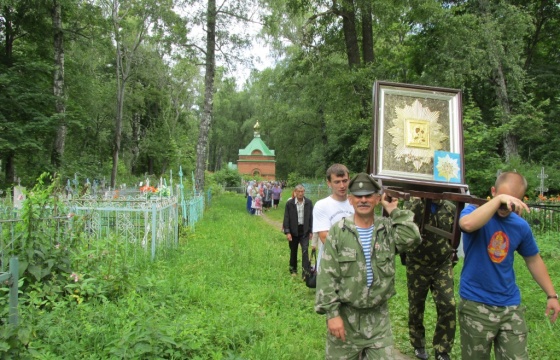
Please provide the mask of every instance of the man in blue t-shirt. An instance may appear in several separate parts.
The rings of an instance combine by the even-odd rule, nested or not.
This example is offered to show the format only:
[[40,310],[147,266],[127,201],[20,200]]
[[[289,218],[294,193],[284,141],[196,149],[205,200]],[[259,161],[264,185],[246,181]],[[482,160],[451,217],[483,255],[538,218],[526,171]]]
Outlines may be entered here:
[[490,352],[493,343],[496,359],[528,359],[527,348],[527,328],[524,317],[524,307],[520,306],[521,299],[520,292],[515,280],[513,265],[515,250],[521,255],[534,279],[547,295],[546,313],[551,322],[555,322],[560,309],[557,295],[528,223],[519,216],[523,210],[529,211],[528,207],[522,200],[527,188],[526,178],[515,172],[501,173],[491,190],[494,199],[479,207],[470,204],[462,211],[459,224],[463,232],[463,242],[465,258],[460,280],[460,300],[458,309],[461,341],[462,359],[490,359]]

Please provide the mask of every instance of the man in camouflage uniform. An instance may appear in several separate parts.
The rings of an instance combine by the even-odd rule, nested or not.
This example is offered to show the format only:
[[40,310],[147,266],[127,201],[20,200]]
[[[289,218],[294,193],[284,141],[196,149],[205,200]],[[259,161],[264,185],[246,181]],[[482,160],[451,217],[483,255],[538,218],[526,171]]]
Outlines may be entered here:
[[[397,198],[389,202],[385,195],[379,196],[380,186],[371,177],[364,173],[360,173],[349,182],[350,200],[355,212],[352,217],[343,218],[332,226],[328,233],[318,273],[315,310],[321,314],[326,314],[327,326],[326,359],[394,359],[393,340],[387,302],[394,295],[395,257],[396,253],[419,244],[421,239],[417,225],[413,221],[412,211],[397,209]],[[374,208],[380,202],[390,217],[374,217]]]
[[[429,359],[426,351],[425,328],[423,324],[426,299],[430,290],[437,309],[437,320],[433,340],[433,345],[436,360],[448,360],[454,342],[456,327],[456,305],[454,295],[453,266],[453,250],[448,239],[429,231],[424,231],[422,244],[406,253],[406,265],[409,307],[409,334],[411,344],[414,348],[416,357],[420,359]],[[429,210],[427,224],[448,232],[452,231],[456,207],[451,201],[434,200]],[[423,224],[425,203],[422,199],[415,199],[405,203],[404,207],[414,212],[414,220],[416,224]]]

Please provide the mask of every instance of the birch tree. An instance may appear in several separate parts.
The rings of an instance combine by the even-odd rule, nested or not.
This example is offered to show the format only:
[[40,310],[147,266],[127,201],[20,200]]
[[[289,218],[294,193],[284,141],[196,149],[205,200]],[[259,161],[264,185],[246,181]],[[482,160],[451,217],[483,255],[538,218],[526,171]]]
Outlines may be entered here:
[[51,156],[51,163],[56,168],[60,167],[65,145],[67,130],[65,118],[66,106],[65,102],[64,89],[64,38],[62,24],[62,8],[60,0],[53,0],[51,11],[53,32],[54,60],[53,92],[55,99],[55,115],[58,120],[58,124],[54,146]]
[[183,4],[193,24],[203,31],[202,38],[197,38],[194,31],[190,41],[183,45],[186,49],[201,58],[205,73],[203,101],[196,152],[196,161],[195,178],[198,189],[203,189],[205,185],[205,171],[207,167],[209,134],[212,126],[213,110],[214,84],[217,65],[233,71],[240,65],[250,66],[252,59],[251,55],[244,54],[242,51],[250,46],[250,35],[245,29],[252,24],[258,24],[260,16],[256,0],[208,0],[203,8],[201,3],[196,1],[187,1]]

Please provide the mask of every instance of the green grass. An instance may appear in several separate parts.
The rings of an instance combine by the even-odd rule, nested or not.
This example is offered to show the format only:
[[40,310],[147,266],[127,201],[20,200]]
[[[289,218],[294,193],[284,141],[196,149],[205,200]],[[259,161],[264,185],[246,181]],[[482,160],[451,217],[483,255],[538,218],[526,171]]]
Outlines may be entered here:
[[[555,359],[560,351],[560,343],[555,340],[554,333],[558,325],[552,325],[545,319],[544,314],[546,303],[546,297],[540,288],[535,282],[528,271],[522,258],[517,256],[515,263],[518,284],[522,294],[522,304],[527,307],[526,317],[529,328],[529,350],[530,358]],[[397,294],[391,301],[391,316],[396,347],[404,354],[414,358],[413,352],[409,344],[408,335],[408,309],[405,266],[397,265],[396,280]],[[554,282],[560,272],[560,239],[556,232],[536,236],[544,260],[547,265],[550,275]],[[427,340],[427,348],[433,354],[431,341],[434,332],[436,315],[436,308],[429,293],[426,306],[425,321]],[[458,301],[458,290],[460,274],[463,264],[462,260],[454,267],[455,277],[455,286],[456,300]],[[452,354],[452,358],[460,359],[460,344],[459,329],[457,328],[455,343]],[[278,209],[265,214],[270,218],[282,222],[284,210],[282,206]],[[560,291],[560,284],[555,284],[557,291]],[[396,264],[400,264],[399,258]]]
[[[48,311],[36,306],[22,306],[19,340],[28,343],[15,358],[60,359],[317,359],[324,358],[326,327],[324,317],[314,313],[314,291],[309,289],[299,280],[290,276],[288,269],[289,251],[283,234],[260,217],[246,214],[244,196],[227,194],[215,198],[194,232],[186,231],[181,234],[181,246],[174,255],[136,270],[133,290],[116,300],[107,301],[61,302]],[[530,327],[529,358],[554,359],[560,350],[560,344],[554,337],[555,327],[550,327],[544,318],[545,296],[531,278],[521,258],[517,260],[516,268]],[[397,295],[389,302],[396,346],[403,353],[413,356],[408,342],[405,267],[398,265],[397,270]],[[429,298],[426,315],[427,336],[431,339],[435,314],[433,303]],[[559,270],[557,256],[545,259],[553,279]],[[267,212],[268,218],[281,219],[284,211],[283,200],[278,210]],[[452,358],[460,359],[460,346],[458,332]],[[457,284],[461,266],[460,262],[455,269]]]

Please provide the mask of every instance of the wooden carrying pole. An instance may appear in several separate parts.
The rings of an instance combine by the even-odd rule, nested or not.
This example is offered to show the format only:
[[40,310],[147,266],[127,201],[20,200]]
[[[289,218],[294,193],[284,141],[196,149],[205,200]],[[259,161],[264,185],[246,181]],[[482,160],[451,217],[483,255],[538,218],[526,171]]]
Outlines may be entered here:
[[[405,189],[393,186],[383,187],[382,185],[383,192],[391,198],[398,198],[408,200],[412,197],[417,197],[425,200],[424,216],[422,222],[419,226],[420,233],[423,234],[426,230],[448,239],[450,241],[455,253],[460,243],[461,231],[459,225],[459,217],[461,212],[464,208],[466,203],[481,205],[487,202],[487,200],[463,193],[441,192],[433,192]],[[429,212],[433,200],[447,200],[457,202],[452,230],[451,233],[428,224]]]

